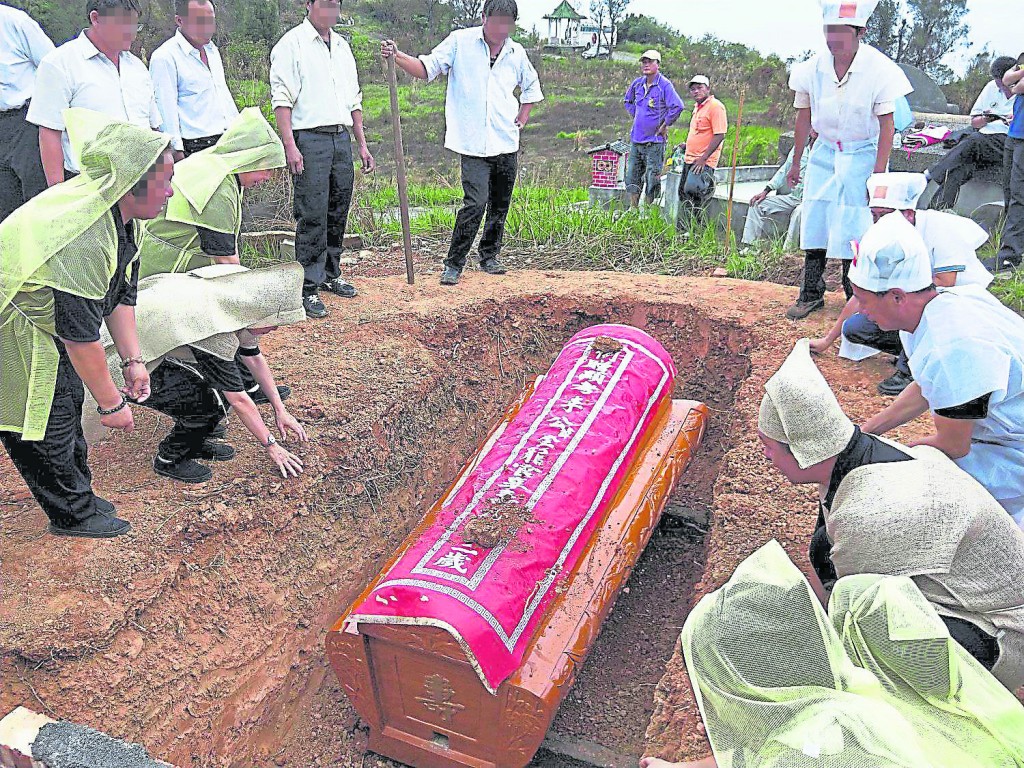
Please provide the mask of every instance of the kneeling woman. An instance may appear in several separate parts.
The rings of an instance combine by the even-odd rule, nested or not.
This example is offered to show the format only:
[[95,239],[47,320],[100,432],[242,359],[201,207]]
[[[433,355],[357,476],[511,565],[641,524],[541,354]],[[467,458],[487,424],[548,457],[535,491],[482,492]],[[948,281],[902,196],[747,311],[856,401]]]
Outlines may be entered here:
[[[152,393],[144,405],[174,418],[174,427],[161,443],[154,459],[154,470],[161,475],[184,482],[201,483],[210,479],[213,472],[199,461],[228,461],[236,454],[230,445],[212,440],[229,408],[233,408],[246,428],[266,450],[283,477],[296,476],[303,471],[301,459],[279,445],[246,391],[235,361],[236,352],[269,397],[282,441],[292,436],[300,442],[308,440],[304,430],[282,403],[270,370],[259,348],[259,338],[280,326],[298,322],[305,318],[301,303],[302,269],[295,263],[251,271],[238,265],[213,265],[189,273],[155,275],[140,281],[136,312],[143,361],[151,371]],[[115,359],[115,349],[107,359]]]

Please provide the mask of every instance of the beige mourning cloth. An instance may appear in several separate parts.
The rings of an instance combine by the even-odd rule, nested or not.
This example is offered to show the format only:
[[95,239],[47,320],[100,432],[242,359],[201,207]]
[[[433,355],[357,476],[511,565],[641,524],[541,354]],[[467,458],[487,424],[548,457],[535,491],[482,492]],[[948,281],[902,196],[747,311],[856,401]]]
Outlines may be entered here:
[[854,434],[854,425],[842,410],[833,392],[811,358],[808,339],[801,339],[780,369],[765,384],[766,393],[761,404],[758,429],[769,438],[788,445],[802,470],[838,455],[846,448]]
[[1024,684],[1024,534],[984,487],[940,452],[928,446],[900,448],[916,460],[862,466],[850,472],[838,487],[831,509],[824,511],[833,562],[840,578],[855,574],[880,574],[910,577],[939,614],[969,621],[997,638],[1001,655],[992,673],[1012,691]]
[[[186,273],[163,273],[139,280],[136,316],[141,353],[148,369],[154,370],[166,356],[188,359],[192,357],[187,347],[195,347],[224,360],[232,360],[239,346],[238,332],[253,328],[288,325],[305,320],[302,301],[303,268],[293,262],[262,269],[251,270],[237,265],[212,265]],[[108,334],[102,333],[102,340],[107,351],[108,366],[117,383],[122,381],[117,352]]]

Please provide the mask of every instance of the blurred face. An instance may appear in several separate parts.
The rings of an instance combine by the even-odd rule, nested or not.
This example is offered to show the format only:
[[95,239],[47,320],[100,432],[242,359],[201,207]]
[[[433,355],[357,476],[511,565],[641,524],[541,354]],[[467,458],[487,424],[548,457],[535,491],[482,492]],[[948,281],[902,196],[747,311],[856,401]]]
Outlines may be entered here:
[[308,17],[312,25],[319,30],[329,29],[337,24],[340,18],[341,4],[340,0],[315,0],[312,2],[307,3]]
[[190,42],[199,47],[204,46],[211,42],[216,30],[216,14],[213,5],[206,0],[193,0],[189,3],[187,17],[176,16],[175,21],[182,33]]
[[699,103],[706,101],[710,94],[710,90],[709,86],[702,83],[690,83],[688,89],[692,98]]
[[93,10],[90,14],[91,31],[94,43],[98,48],[111,49],[121,52],[129,50],[134,42],[139,30],[139,14],[134,11],[118,8],[106,10],[102,13]]
[[652,76],[658,74],[660,68],[659,61],[651,59],[645,57],[640,59],[641,71],[644,76]]
[[[879,207],[871,207],[870,209],[874,223],[876,223],[883,217],[891,213],[895,212],[896,209]],[[916,210],[900,210],[905,219],[912,224],[916,224]]]
[[483,25],[484,35],[487,40],[496,44],[503,44],[512,34],[515,30],[516,24],[516,19],[509,16],[503,16],[494,15],[483,17]]
[[172,153],[167,149],[154,168],[147,172],[148,182],[144,191],[138,194],[129,194],[131,213],[131,218],[146,220],[156,218],[164,208],[167,202],[173,195],[171,181],[174,169],[174,163]]
[[905,292],[900,289],[893,289],[881,295],[862,289],[854,284],[853,291],[861,306],[860,312],[867,317],[885,331],[895,331],[901,329],[900,312],[906,297]]
[[824,32],[828,49],[833,56],[842,58],[853,56],[858,49],[860,32],[859,28],[847,25],[825,25]]
[[800,468],[798,463],[788,445],[768,437],[759,431],[758,434],[764,456],[791,484],[804,484],[817,482],[816,478],[811,477],[811,469],[804,470]]
[[239,173],[238,177],[243,188],[251,188],[264,183],[271,179],[273,175],[273,170],[259,170]]

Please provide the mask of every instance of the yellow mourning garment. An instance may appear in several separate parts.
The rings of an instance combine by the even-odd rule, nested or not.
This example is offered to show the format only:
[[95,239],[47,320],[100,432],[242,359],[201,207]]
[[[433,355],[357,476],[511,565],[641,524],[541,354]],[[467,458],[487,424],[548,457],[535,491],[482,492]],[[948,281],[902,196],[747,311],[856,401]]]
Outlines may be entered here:
[[241,226],[243,196],[235,174],[283,167],[285,163],[284,146],[257,108],[246,108],[213,147],[195,154],[176,164],[173,182],[174,194],[165,212],[151,221],[142,224],[139,242],[140,277],[169,272],[183,272],[210,264],[210,259],[202,253],[197,226],[238,237]]
[[14,212],[0,226],[0,430],[18,433],[26,440],[43,440],[54,393],[58,356],[55,340],[53,289],[92,300],[104,298],[117,266],[117,235],[110,209],[153,167],[169,143],[167,136],[124,123],[116,122],[96,112],[75,108],[64,112],[69,138],[82,166],[82,175],[45,191]]
[[684,658],[719,768],[993,768],[997,766],[1024,766],[1024,709],[1005,688],[952,641],[938,616],[909,579],[873,576],[839,580],[830,603],[831,620],[814,597],[809,586],[777,542],[770,542],[741,564],[725,586],[703,598],[688,617],[681,638]]

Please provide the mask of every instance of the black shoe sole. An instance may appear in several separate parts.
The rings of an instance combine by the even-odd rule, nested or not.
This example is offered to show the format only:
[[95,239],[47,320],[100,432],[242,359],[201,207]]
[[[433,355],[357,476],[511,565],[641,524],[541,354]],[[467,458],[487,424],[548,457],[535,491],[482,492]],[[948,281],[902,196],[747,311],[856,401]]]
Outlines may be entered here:
[[209,476],[201,478],[186,478],[178,476],[166,470],[162,470],[154,466],[154,472],[158,475],[181,482],[192,484],[198,484],[210,481],[212,478],[212,471]]
[[117,531],[103,532],[82,532],[56,527],[51,523],[48,527],[48,531],[51,535],[65,537],[87,538],[94,539],[108,539],[123,535],[131,531],[131,525]]
[[306,317],[309,319],[321,319],[326,317],[328,313],[326,310],[322,312],[310,312],[309,310],[305,310]]

